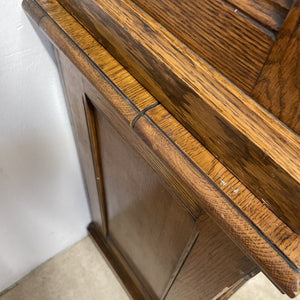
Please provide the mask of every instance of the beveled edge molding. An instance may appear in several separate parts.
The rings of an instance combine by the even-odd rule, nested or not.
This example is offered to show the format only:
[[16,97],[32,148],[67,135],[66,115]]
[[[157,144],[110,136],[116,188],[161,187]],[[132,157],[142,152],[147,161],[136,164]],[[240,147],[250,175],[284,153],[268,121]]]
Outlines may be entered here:
[[300,291],[300,274],[290,266],[288,261],[268,240],[248,218],[244,216],[226,195],[212,183],[205,173],[200,170],[187,159],[172,143],[146,116],[139,119],[136,123],[135,129],[147,145],[151,149],[176,173],[180,175],[182,179],[198,197],[201,206],[204,210],[220,227],[248,256],[252,258],[273,283],[280,289],[286,292],[290,297],[294,297],[298,295]]
[[103,0],[99,1],[91,0],[58,0],[99,41],[178,119],[203,144],[224,164],[262,201],[267,205],[296,232],[300,234],[300,162],[299,158],[300,148],[300,137],[289,129],[263,108],[255,101],[208,64],[146,13],[129,0]]
[[250,94],[260,103],[281,120],[296,133],[300,134],[300,69],[299,65],[300,59],[300,0],[294,0],[291,8],[287,16],[272,48],[251,93]]
[[120,260],[114,253],[113,249],[109,243],[105,240],[99,232],[97,226],[92,222],[88,225],[87,229],[89,233],[92,238],[92,241],[96,244],[103,255],[105,260],[111,267],[114,272],[114,274],[118,277],[119,281],[124,288],[130,298],[136,300],[151,300],[151,297],[143,287],[136,277],[132,271],[128,276],[129,268],[125,268]]
[[[182,177],[187,186],[189,186],[193,193],[198,193],[198,199],[204,209],[236,243],[240,247],[256,262],[273,281],[291,297],[296,296],[299,292],[299,288],[300,276],[299,272],[292,267],[284,255],[278,251],[277,246],[270,243],[263,233],[258,230],[251,220],[244,216],[241,212],[227,196],[209,180],[205,174],[200,172],[178,151],[174,151],[174,145],[146,119],[143,115],[135,122],[135,129],[139,131],[145,142],[148,144],[161,142],[166,144],[166,150],[158,148],[150,150],[160,155],[162,159]],[[88,79],[96,72],[100,72],[96,65],[91,63],[88,57],[65,33],[38,3],[34,0],[23,0],[23,6],[26,11],[33,20],[40,25],[41,30],[51,39],[53,43],[67,55],[80,70],[80,64],[84,64],[92,72],[84,72]],[[186,176],[177,166],[177,158],[186,166],[191,176],[185,180],[182,176]],[[203,181],[203,186],[198,183]],[[165,151],[169,149],[173,151]]]

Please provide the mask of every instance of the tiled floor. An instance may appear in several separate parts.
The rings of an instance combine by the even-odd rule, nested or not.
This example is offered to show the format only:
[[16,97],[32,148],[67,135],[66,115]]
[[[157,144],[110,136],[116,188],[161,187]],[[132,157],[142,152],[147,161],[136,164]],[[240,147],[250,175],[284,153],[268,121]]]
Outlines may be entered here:
[[[72,247],[66,250],[40,266],[24,278],[12,288],[1,296],[0,300],[97,300],[115,300],[125,300],[129,299],[122,287],[88,236]],[[289,297],[282,295],[261,273],[254,278],[247,282],[230,300],[278,300],[289,299]],[[299,295],[296,299],[300,300]]]

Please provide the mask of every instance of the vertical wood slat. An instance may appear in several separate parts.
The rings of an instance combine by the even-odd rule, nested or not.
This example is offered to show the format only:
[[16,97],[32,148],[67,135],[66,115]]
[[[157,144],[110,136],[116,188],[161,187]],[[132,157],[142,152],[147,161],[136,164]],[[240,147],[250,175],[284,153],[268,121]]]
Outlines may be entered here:
[[90,206],[90,211],[95,224],[105,235],[106,229],[105,221],[101,212],[101,206],[99,200],[99,196],[97,187],[97,183],[95,179],[95,172],[92,155],[90,148],[89,130],[88,129],[85,117],[85,110],[82,98],[84,94],[82,81],[76,69],[64,55],[56,50],[55,51],[60,73],[61,79],[64,84],[64,89],[66,98],[66,102],[71,122],[79,159],[88,198]]
[[288,12],[289,7],[286,8],[279,5],[276,2],[267,0],[241,0],[243,1],[237,0],[225,0],[227,1],[246,13],[253,18],[259,22],[263,25],[275,31],[279,31],[280,30],[286,16]]
[[100,204],[100,209],[102,218],[103,230],[103,234],[105,238],[108,234],[108,228],[107,209],[104,182],[102,167],[101,155],[99,149],[99,139],[101,139],[97,133],[95,125],[95,110],[89,99],[88,99],[84,93],[83,100],[83,105],[84,103],[86,121],[89,133],[90,147],[92,154],[94,166],[96,182],[97,182],[98,197]]
[[289,127],[300,135],[300,0],[295,0],[293,5],[286,19],[268,58],[253,90],[252,96],[267,109],[271,112]]

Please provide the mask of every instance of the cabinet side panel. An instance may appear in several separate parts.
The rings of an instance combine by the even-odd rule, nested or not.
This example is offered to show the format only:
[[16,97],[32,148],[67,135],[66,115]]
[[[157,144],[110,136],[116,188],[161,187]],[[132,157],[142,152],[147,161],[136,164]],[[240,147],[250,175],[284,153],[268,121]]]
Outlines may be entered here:
[[66,99],[66,102],[68,109],[78,153],[85,184],[86,190],[88,196],[92,218],[95,224],[103,231],[103,224],[100,207],[98,192],[95,177],[95,173],[92,156],[90,142],[83,101],[84,94],[82,82],[82,75],[63,53],[57,50],[56,51],[56,55],[59,66],[60,74],[64,87]]
[[265,64],[254,88],[252,94],[253,97],[267,109],[298,134],[300,134],[300,1],[294,1],[294,4],[288,15],[269,56]]
[[239,286],[243,283],[243,278],[256,273],[256,267],[253,262],[248,259],[217,226],[213,221],[206,216],[202,216],[199,220],[199,235],[195,244],[192,249],[175,281],[166,297],[167,300],[179,300],[183,299],[196,300],[206,300],[219,296],[229,291],[232,287]]
[[146,163],[136,154],[117,132],[100,111],[96,111],[96,126],[98,134],[98,143],[101,155],[108,220],[108,238],[120,252],[154,298],[159,298],[163,293],[194,231],[194,221],[190,215],[169,192],[162,184],[160,179]]

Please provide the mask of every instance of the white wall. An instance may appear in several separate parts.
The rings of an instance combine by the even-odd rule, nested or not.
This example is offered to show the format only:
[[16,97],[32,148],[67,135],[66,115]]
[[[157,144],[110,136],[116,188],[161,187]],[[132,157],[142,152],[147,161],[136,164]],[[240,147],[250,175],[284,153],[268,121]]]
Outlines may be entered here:
[[25,15],[21,7],[21,0],[2,0],[0,4],[0,291],[6,288],[22,277],[38,265],[86,235],[86,226],[90,220],[89,212],[81,178],[78,160],[64,102],[63,95],[51,47],[44,37],[37,33]]

